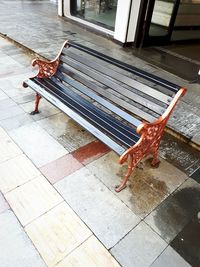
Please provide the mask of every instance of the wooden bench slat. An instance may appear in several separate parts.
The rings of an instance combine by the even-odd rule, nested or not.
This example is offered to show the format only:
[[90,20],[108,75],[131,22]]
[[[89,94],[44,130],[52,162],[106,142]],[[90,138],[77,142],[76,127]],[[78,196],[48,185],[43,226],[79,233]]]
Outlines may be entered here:
[[[54,83],[50,80],[38,80],[40,79],[36,80],[36,82],[41,85],[48,91],[48,90],[56,92],[56,94],[60,96],[64,99],[66,104],[71,108],[83,116],[90,120],[91,123],[96,126],[110,136],[125,147],[127,148],[131,146],[136,142],[133,139],[136,136],[132,135],[132,139],[129,136],[124,134],[123,133],[117,126],[110,122],[112,121],[108,122],[105,119],[100,116],[100,110],[98,113],[93,111],[95,110],[91,107],[93,107],[90,102],[87,101],[80,96],[69,89],[61,83],[57,82],[56,84]],[[59,90],[58,88],[59,85]]]
[[93,78],[99,82],[100,82],[111,88],[115,91],[119,93],[123,96],[127,97],[131,100],[155,112],[159,115],[163,114],[164,110],[163,108],[149,100],[139,95],[135,94],[135,93],[111,80],[107,77],[104,74],[104,76],[100,73],[95,72],[93,69],[83,64],[78,62],[65,57],[61,56],[61,61],[63,61],[63,62],[88,75],[92,78]]
[[[91,91],[89,91],[86,87],[80,86],[80,84],[75,81],[70,80],[70,79],[65,76],[58,71],[56,75],[57,76],[64,80],[64,81],[72,86],[73,86],[81,92],[90,97],[96,101],[122,118],[132,124],[136,127],[142,122],[125,112],[106,100],[101,98],[101,97]],[[83,79],[80,78],[82,77],[77,77],[77,74],[72,73],[74,74],[70,77],[78,78],[76,80],[80,82],[84,85],[89,87],[90,88],[95,89],[93,90],[99,93],[102,93],[102,89],[93,83]],[[105,92],[105,96],[109,95],[112,99],[112,97],[118,101],[119,99],[108,92]],[[63,67],[59,67],[60,70],[65,72],[67,74],[69,73]],[[61,75],[63,76],[61,78],[60,74]]]
[[[127,102],[123,101],[125,100],[120,99],[120,101],[118,101],[118,105],[122,106],[122,107],[127,109],[131,112],[135,114],[139,117],[143,119],[148,121],[152,121],[155,120],[156,116],[157,115],[153,116],[152,115],[140,109],[135,106],[132,105]],[[90,75],[94,77],[99,77],[95,80],[98,80],[105,84],[105,83],[109,84],[116,89],[114,85],[113,86],[113,82],[109,81],[103,77],[98,74],[97,74],[86,69],[81,67],[82,66],[73,63],[73,62],[66,60],[67,64],[79,70],[88,75]],[[116,86],[118,86],[117,83]]]
[[[123,133],[131,138],[132,139],[134,135],[137,138],[134,140],[138,141],[137,140],[140,136],[137,134],[136,129],[137,126],[133,127],[135,128],[129,126],[126,124],[125,124],[104,111],[102,112],[100,108],[96,107],[92,102],[92,104],[90,107],[93,112],[95,112],[100,113],[101,117],[109,123],[114,124],[116,128],[120,128],[118,129],[123,132]],[[55,74],[55,78],[61,79],[63,82],[65,79],[66,78],[61,75],[61,76],[57,74],[56,76]],[[64,84],[59,83],[59,86],[65,88]],[[126,115],[132,118],[133,117],[124,112]],[[54,77],[50,78],[54,81],[55,81]],[[130,124],[130,121],[127,122]],[[85,98],[84,100],[81,101],[85,101]],[[140,122],[139,124],[142,122],[138,121]],[[133,123],[132,125],[134,125]]]
[[[106,75],[108,75],[114,78],[119,81],[124,83],[129,86],[133,87],[133,88],[162,102],[168,105],[171,102],[172,98],[170,95],[167,95],[152,88],[135,80],[116,71],[111,69],[109,69],[95,62],[83,57],[79,55],[77,55],[70,51],[70,49],[66,49],[64,48],[63,50],[65,55],[69,56],[69,57],[90,67]],[[171,90],[170,93],[172,94]],[[163,112],[164,111],[160,112],[163,113]]]
[[42,86],[40,86],[30,79],[26,81],[27,85],[37,92],[51,103],[62,111],[67,115],[77,122],[77,123],[90,132],[97,138],[104,143],[119,155],[123,154],[125,150],[123,147],[118,144],[113,140],[94,126],[89,123],[89,122],[77,113],[75,112],[66,105],[61,101],[62,99],[53,92],[49,92],[45,90],[44,90]]
[[170,90],[176,94],[181,87],[173,83],[163,79],[155,75],[149,73],[143,70],[137,68],[126,63],[122,62],[118,60],[108,56],[97,51],[95,51],[91,49],[80,44],[78,44],[72,41],[68,41],[68,45],[80,51],[82,51],[97,58],[101,59],[105,62],[111,63],[112,64],[124,70],[128,71],[145,79],[153,82]]

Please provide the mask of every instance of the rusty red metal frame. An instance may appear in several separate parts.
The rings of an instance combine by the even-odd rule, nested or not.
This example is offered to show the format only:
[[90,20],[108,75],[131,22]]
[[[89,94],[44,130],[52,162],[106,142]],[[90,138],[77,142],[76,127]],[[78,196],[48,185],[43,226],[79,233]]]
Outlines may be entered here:
[[50,61],[43,60],[39,59],[34,59],[32,62],[32,66],[38,65],[38,73],[33,77],[32,78],[38,77],[39,78],[48,78],[52,76],[56,73],[60,60],[60,56],[63,49],[66,45],[68,42],[69,41],[65,41],[62,46],[58,54],[54,60]]
[[137,128],[137,133],[142,134],[139,140],[134,146],[130,148],[121,155],[119,159],[119,163],[122,164],[128,160],[128,170],[123,180],[120,185],[115,188],[115,192],[119,192],[126,187],[127,181],[136,165],[145,157],[149,155],[153,155],[152,166],[155,166],[159,164],[158,155],[158,151],[160,143],[161,138],[164,132],[164,129],[171,114],[175,106],[178,101],[186,92],[186,88],[181,88],[176,94],[172,101],[162,116],[159,117],[156,121],[152,123],[142,122]]
[[[60,60],[60,56],[63,49],[66,45],[67,45],[68,41],[65,41],[62,46],[58,54],[54,60],[50,61],[38,59],[34,59],[32,62],[32,66],[34,67],[34,66],[38,65],[38,73],[34,76],[31,78],[36,78],[34,77],[41,78],[47,78],[51,77],[56,73]],[[41,97],[38,93],[36,93],[35,100],[35,109],[29,114],[34,115],[40,112],[39,111],[38,108]],[[25,87],[27,87],[25,83],[22,85]]]

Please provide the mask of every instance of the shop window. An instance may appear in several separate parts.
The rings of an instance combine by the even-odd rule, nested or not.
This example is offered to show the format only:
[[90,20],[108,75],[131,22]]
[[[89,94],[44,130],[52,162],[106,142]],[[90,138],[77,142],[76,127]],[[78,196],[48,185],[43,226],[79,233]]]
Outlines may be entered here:
[[117,5],[117,0],[71,0],[71,6],[70,4],[71,10],[71,15],[78,17],[98,25],[102,26],[111,30],[114,30],[115,21]]

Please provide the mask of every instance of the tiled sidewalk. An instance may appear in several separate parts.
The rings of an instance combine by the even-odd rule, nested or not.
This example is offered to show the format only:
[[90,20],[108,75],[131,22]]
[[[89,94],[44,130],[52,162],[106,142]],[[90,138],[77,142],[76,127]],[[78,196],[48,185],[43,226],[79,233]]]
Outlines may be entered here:
[[[23,62],[19,60],[23,52],[5,40],[0,39],[0,54],[2,63],[0,67],[0,189],[0,266],[10,267],[17,266],[24,267],[29,266],[38,267],[42,266],[71,267],[105,267],[120,266],[124,267],[143,266],[189,266],[194,263],[190,252],[185,260],[172,248],[174,248],[184,257],[189,251],[178,243],[182,238],[183,230],[187,228],[184,237],[189,233],[191,221],[199,211],[200,205],[200,185],[163,159],[158,169],[151,169],[148,160],[142,163],[134,172],[127,188],[118,194],[114,191],[114,187],[120,180],[127,169],[117,163],[118,157],[105,146],[63,114],[44,100],[41,101],[41,113],[33,117],[29,115],[34,105],[34,95],[31,90],[22,88],[21,81],[33,74],[27,67],[32,59],[23,55]],[[198,244],[195,243],[198,263]],[[8,56],[4,51],[10,51],[13,56]]]

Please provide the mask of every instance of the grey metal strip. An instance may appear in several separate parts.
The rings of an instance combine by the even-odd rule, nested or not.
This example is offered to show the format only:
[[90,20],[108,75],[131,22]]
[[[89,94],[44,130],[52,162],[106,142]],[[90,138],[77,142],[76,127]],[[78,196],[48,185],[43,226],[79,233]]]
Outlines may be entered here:
[[102,73],[110,76],[115,78],[115,79],[124,83],[132,87],[137,90],[142,92],[168,105],[171,101],[173,98],[163,93],[158,91],[159,90],[154,89],[149,86],[139,82],[131,78],[111,69],[109,69],[99,64],[94,61],[92,61],[79,55],[77,55],[71,52],[70,49],[68,50],[64,48],[63,50],[66,55],[75,60],[88,66],[93,68],[93,69],[97,70]]
[[[78,70],[85,74],[89,75],[89,76],[94,78],[98,81],[100,81],[110,87],[116,89],[117,85],[119,88],[120,86],[107,79],[103,76],[91,71],[91,70],[85,68],[80,65],[82,64],[78,64],[71,61],[67,59],[64,59],[63,61],[65,60],[65,63],[69,65],[76,70]],[[122,99],[120,105],[123,107],[136,115],[141,118],[151,122],[151,121],[155,120],[156,116],[154,117],[148,113],[128,103],[123,100]],[[121,86],[122,90],[124,90],[123,86],[122,88]],[[125,104],[125,105],[123,104],[124,102]]]
[[[55,75],[62,79],[67,83],[74,87],[78,90],[96,101],[119,116],[127,121],[133,125],[137,126],[136,127],[142,122],[125,112],[106,100],[89,90],[88,91],[87,87],[83,87],[83,84],[80,88],[80,83],[79,83],[75,80],[71,80],[66,76],[62,74],[63,76],[62,78],[59,74],[59,73]],[[99,94],[101,92],[102,94],[102,89],[99,88],[99,91],[98,88],[99,87],[94,85],[96,84],[93,84],[92,89],[95,88],[98,89],[96,90]],[[113,95],[106,92],[105,91],[105,95],[110,95],[111,98],[112,96]],[[61,71],[65,69],[62,67],[58,69],[62,70]],[[116,96],[117,100],[119,99]],[[88,86],[89,84],[89,83],[87,84]],[[92,84],[92,83],[90,84],[91,86]],[[83,83],[84,85],[84,80]],[[81,83],[81,80],[80,81]]]
[[34,83],[33,81],[29,80],[25,83],[29,86],[43,97],[70,117],[72,118],[79,124],[83,127],[90,132],[100,140],[107,145],[114,151],[119,155],[123,154],[125,151],[125,149],[119,145],[88,122],[80,116],[80,115],[73,111],[65,105],[59,100],[55,97],[46,91],[40,86]]

